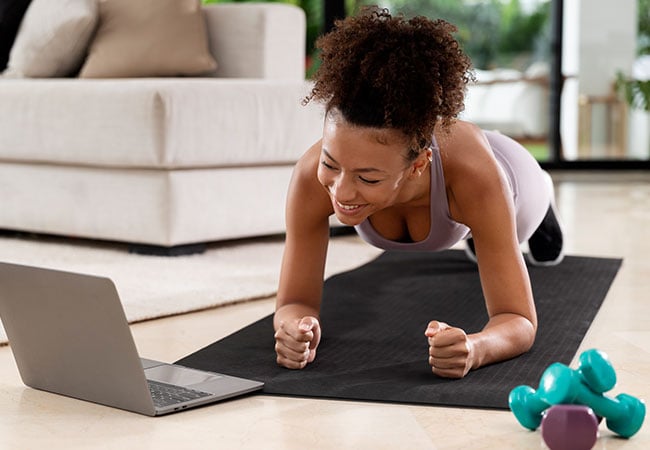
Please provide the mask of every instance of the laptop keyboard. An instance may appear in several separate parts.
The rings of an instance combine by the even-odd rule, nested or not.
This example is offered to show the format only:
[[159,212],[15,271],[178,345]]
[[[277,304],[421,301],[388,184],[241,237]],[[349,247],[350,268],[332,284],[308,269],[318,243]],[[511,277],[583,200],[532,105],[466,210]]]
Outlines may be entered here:
[[212,394],[204,392],[182,387],[151,380],[147,380],[153,401],[155,407],[164,407],[204,397],[210,396]]

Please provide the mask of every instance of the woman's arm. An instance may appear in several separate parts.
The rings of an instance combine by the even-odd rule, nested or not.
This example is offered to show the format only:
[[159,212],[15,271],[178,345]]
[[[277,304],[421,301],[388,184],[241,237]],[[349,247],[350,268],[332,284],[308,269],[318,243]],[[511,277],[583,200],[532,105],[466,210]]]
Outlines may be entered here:
[[442,324],[439,329],[446,330],[430,341],[438,344],[440,348],[433,348],[435,355],[431,355],[441,367],[440,371],[443,375],[452,372],[454,377],[459,375],[462,358],[457,355],[466,349],[464,376],[469,370],[517,356],[529,350],[534,341],[537,327],[536,312],[529,277],[517,240],[513,199],[506,179],[481,131],[473,125],[460,123],[443,160],[451,214],[455,220],[468,226],[472,231],[479,268],[479,272],[489,320],[480,332],[467,336],[464,347],[456,342],[461,338],[451,335],[443,338],[445,332],[451,331]]
[[323,279],[329,235],[329,217],[333,212],[329,198],[317,179],[316,173],[320,156],[320,141],[307,151],[296,165],[288,191],[286,211],[286,238],[274,319],[277,360],[279,364],[289,368],[302,368],[309,362],[313,361],[320,338],[320,325],[318,321],[323,285]]

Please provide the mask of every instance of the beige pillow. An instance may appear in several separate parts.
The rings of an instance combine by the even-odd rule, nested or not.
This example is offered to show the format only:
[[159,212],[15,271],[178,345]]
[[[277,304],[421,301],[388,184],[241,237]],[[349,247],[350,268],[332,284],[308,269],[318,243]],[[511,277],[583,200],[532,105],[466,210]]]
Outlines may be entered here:
[[11,50],[7,67],[2,76],[14,78],[25,77],[58,77],[76,74],[82,63],[97,22],[97,7],[96,0],[33,0],[26,12]]
[[199,0],[99,0],[99,25],[88,55],[79,77],[92,78],[148,77],[201,75],[216,70],[216,63],[208,50],[208,39],[204,15]]

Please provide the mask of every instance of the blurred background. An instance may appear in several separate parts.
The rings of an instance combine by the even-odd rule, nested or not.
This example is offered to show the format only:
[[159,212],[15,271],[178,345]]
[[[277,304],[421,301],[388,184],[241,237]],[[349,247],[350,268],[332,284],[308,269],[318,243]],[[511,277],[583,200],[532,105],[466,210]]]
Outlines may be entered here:
[[[463,0],[393,0],[387,1],[347,0],[283,0],[303,8],[307,16],[307,54],[305,60],[306,76],[310,77],[319,66],[319,57],[313,45],[318,36],[331,28],[335,19],[354,14],[365,5],[377,5],[408,17],[419,15],[447,20],[458,27],[456,37],[472,60],[476,74],[476,82],[469,86],[463,118],[474,122],[486,129],[495,129],[519,139],[540,162],[549,167],[635,169],[649,167],[650,153],[650,0]],[[204,0],[204,3],[223,3],[234,0]]]

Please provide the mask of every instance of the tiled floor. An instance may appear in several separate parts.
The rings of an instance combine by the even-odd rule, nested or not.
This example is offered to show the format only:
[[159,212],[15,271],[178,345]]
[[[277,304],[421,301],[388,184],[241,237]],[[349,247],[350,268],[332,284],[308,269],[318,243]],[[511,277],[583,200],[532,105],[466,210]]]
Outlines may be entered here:
[[[539,433],[524,430],[509,412],[274,397],[258,395],[160,418],[151,418],[24,388],[21,382],[9,348],[0,348],[0,449],[70,449],[129,448],[320,449],[362,448],[383,449],[470,449],[493,448],[539,449],[544,447]],[[612,395],[624,392],[650,400],[650,173],[602,174],[554,173],[559,208],[566,228],[568,254],[623,257],[623,266],[580,349],[595,347],[607,352],[616,367],[619,381]],[[272,299],[134,325],[132,329],[141,355],[171,361],[186,355],[273,311]],[[596,449],[650,449],[650,433],[647,422],[636,436],[628,440],[617,438],[602,423]]]

